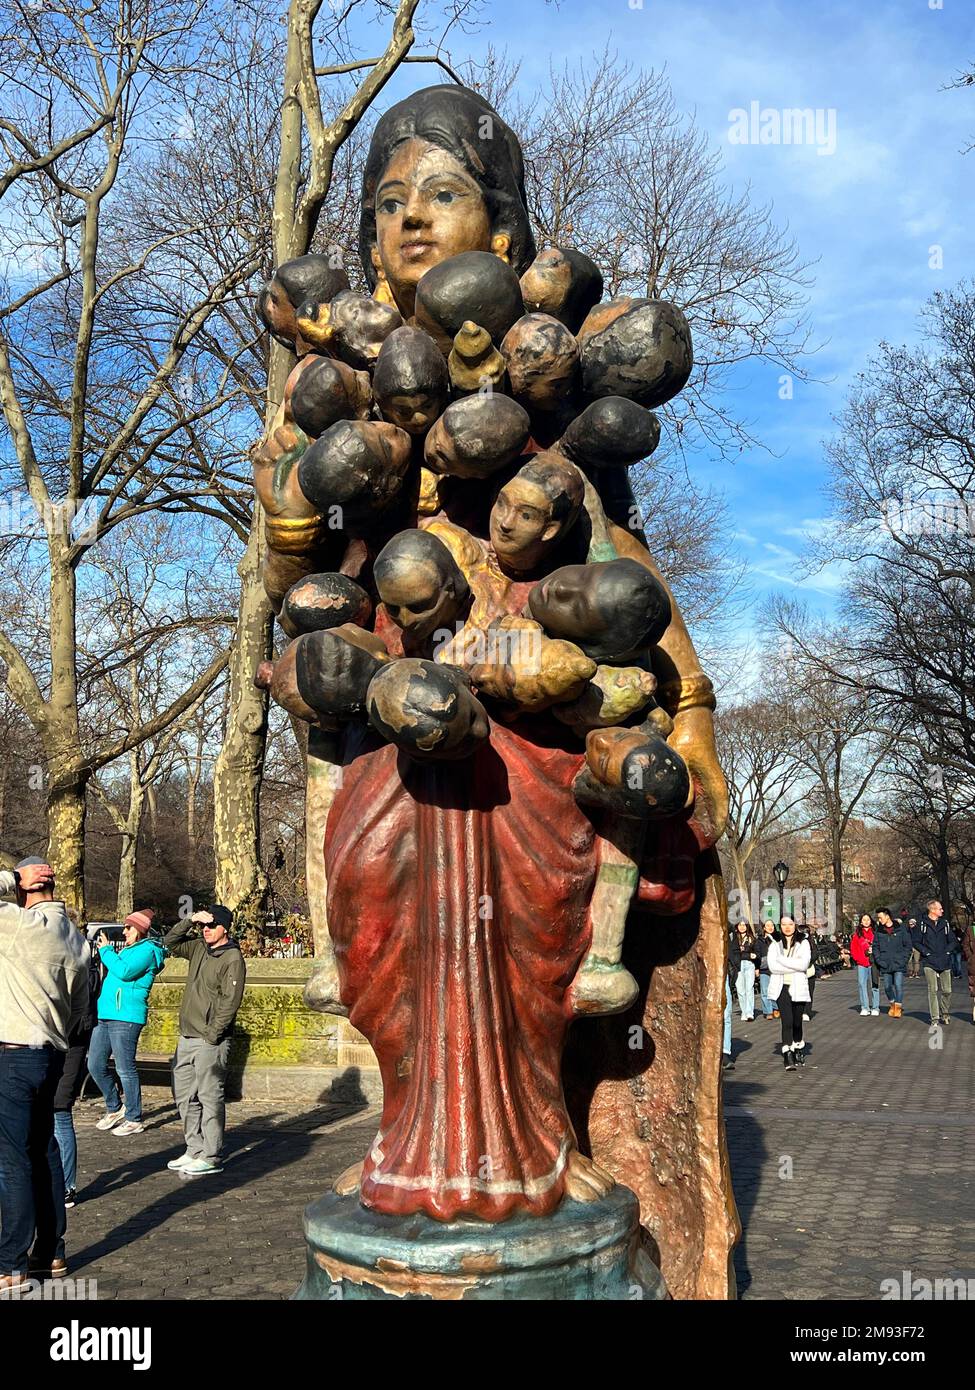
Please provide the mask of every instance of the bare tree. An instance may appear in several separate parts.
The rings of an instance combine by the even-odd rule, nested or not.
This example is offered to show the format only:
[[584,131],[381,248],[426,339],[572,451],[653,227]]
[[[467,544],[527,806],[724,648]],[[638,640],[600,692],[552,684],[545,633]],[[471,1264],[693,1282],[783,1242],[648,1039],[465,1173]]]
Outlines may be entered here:
[[808,777],[808,821],[821,827],[829,847],[838,922],[843,914],[843,842],[853,815],[866,797],[876,775],[900,733],[900,727],[886,722],[877,700],[857,686],[856,674],[849,661],[850,635],[845,629],[812,619],[801,603],[775,599],[770,606],[771,627],[778,637],[779,662],[768,664],[775,673],[775,699],[780,702],[792,729],[794,756]]
[[779,704],[773,698],[761,697],[718,711],[715,722],[718,752],[728,785],[729,811],[724,843],[742,904],[751,902],[746,880],[747,867],[757,852],[806,827],[810,822],[804,818],[809,778],[803,757],[797,750],[795,728],[796,708]]
[[7,667],[7,688],[38,734],[46,756],[50,855],[66,898],[83,916],[86,789],[94,772],[171,726],[210,685],[226,664],[227,652],[218,653],[194,682],[153,718],[117,736],[83,735],[76,661],[79,575],[90,550],[117,527],[157,508],[177,508],[198,494],[199,477],[187,477],[183,463],[195,459],[194,427],[220,412],[233,385],[225,373],[207,399],[189,410],[175,387],[183,360],[216,307],[248,279],[258,265],[253,249],[220,280],[169,305],[156,300],[152,317],[129,323],[127,339],[118,339],[119,315],[134,282],[160,257],[173,255],[174,237],[164,234],[127,255],[106,233],[109,208],[155,134],[143,109],[150,103],[162,123],[173,117],[189,72],[214,57],[203,6],[193,0],[127,0],[114,5],[29,4],[7,0],[0,43],[0,84],[8,114],[0,126],[7,232],[15,231],[12,259],[30,270],[21,283],[10,285],[0,311],[0,399],[12,445],[2,464],[17,514],[5,528],[7,572],[22,577],[33,567],[47,589],[46,614],[18,643],[11,625],[0,631],[0,656]]
[[845,610],[852,640],[856,679],[889,718],[926,731],[925,763],[970,776],[975,769],[975,319],[975,286],[964,284],[954,291],[935,294],[922,315],[922,340],[912,348],[884,345],[853,388],[828,451],[836,526],[820,545],[818,559],[846,561],[852,568]]

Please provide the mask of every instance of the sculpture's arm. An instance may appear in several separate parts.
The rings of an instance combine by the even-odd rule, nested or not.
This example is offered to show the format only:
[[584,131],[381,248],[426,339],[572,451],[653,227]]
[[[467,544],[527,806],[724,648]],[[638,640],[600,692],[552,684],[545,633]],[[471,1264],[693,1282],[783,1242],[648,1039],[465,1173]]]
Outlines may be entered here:
[[674,719],[674,730],[667,741],[685,760],[697,785],[698,793],[695,803],[695,819],[705,832],[707,842],[713,844],[724,831],[728,813],[728,792],[716,753],[712,712],[715,704],[712,684],[702,669],[676,600],[646,547],[631,533],[611,522],[608,527],[610,538],[618,554],[635,559],[646,566],[666,588],[671,600],[672,618],[654,653],[653,668],[658,680],[658,699]]

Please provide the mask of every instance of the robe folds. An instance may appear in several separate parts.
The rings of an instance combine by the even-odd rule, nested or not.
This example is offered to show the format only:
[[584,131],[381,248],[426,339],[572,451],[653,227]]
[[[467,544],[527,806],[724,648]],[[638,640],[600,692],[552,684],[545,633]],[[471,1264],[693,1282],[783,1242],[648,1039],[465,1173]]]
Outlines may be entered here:
[[490,739],[466,762],[417,762],[362,731],[350,731],[341,786],[330,810],[325,842],[329,922],[350,1022],[371,1042],[382,1074],[384,1101],[379,1133],[365,1161],[360,1193],[364,1206],[389,1214],[423,1213],[442,1221],[475,1217],[496,1222],[517,1213],[544,1215],[555,1209],[564,1195],[565,1164],[574,1142],[562,1092],[561,1061],[571,1014],[567,991],[590,942],[588,911],[599,853],[592,823],[575,802],[571,788],[583,755],[565,730],[535,718],[526,731],[492,720]]

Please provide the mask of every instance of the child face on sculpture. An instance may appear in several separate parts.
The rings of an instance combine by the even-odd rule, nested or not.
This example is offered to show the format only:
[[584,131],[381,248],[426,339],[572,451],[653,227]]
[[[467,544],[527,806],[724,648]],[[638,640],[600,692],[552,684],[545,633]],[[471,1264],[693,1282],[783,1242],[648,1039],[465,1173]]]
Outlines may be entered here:
[[373,250],[373,265],[384,274],[397,305],[405,314],[413,314],[416,283],[431,267],[470,249],[506,253],[510,239],[502,233],[492,236],[491,221],[483,194],[475,180],[447,150],[415,137],[403,143],[394,153],[377,187],[375,207],[377,243]]
[[414,642],[425,640],[439,629],[451,626],[460,609],[463,595],[459,594],[453,575],[441,573],[430,561],[418,560],[407,566],[397,566],[384,576],[379,586],[380,595],[391,618]]

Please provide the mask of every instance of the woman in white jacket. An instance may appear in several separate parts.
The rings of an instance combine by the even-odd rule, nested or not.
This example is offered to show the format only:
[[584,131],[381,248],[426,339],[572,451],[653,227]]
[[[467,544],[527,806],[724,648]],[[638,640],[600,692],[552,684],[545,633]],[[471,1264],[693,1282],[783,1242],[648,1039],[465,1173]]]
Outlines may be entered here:
[[803,1067],[805,1045],[802,1033],[804,1007],[811,1001],[807,973],[811,963],[810,944],[797,930],[794,920],[790,917],[782,917],[779,929],[773,936],[768,949],[767,962],[770,976],[769,997],[775,1000],[780,1013],[782,1034],[782,1051],[785,1070],[795,1070],[798,1065]]

